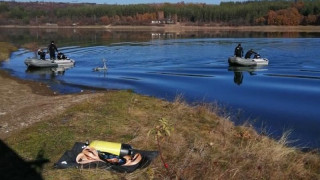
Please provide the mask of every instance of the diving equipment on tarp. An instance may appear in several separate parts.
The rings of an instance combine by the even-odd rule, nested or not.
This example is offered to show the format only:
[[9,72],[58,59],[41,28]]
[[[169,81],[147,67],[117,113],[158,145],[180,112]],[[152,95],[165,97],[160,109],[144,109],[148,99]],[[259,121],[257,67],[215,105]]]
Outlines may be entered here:
[[[67,150],[61,157],[54,165],[55,168],[60,169],[70,168],[74,167],[77,168],[92,169],[97,168],[107,170],[111,170],[122,173],[130,173],[136,170],[136,169],[145,168],[158,156],[159,152],[157,151],[149,151],[134,149],[133,155],[130,156],[134,162],[138,162],[137,164],[127,165],[124,166],[122,163],[109,163],[105,161],[96,161],[85,164],[79,164],[76,160],[78,155],[83,152],[84,149],[88,148],[89,142],[84,143],[80,142],[76,142],[73,146],[71,150]],[[135,157],[139,154],[140,154],[141,160]]]

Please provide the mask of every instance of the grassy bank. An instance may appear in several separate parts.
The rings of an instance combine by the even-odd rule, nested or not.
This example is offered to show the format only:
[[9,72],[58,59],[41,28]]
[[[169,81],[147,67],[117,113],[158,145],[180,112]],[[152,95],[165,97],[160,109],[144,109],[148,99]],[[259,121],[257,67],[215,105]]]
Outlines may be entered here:
[[[217,108],[209,105],[202,105],[191,107],[179,99],[172,103],[150,97],[143,96],[127,91],[121,91],[115,92],[111,91],[105,93],[102,97],[89,99],[85,102],[73,106],[64,110],[62,114],[38,123],[13,135],[6,139],[5,143],[19,154],[22,158],[30,161],[35,160],[42,154],[42,158],[50,160],[39,171],[45,179],[118,179],[122,178],[129,179],[168,179],[177,177],[183,179],[320,179],[320,156],[316,153],[303,153],[296,149],[285,146],[286,140],[285,136],[279,141],[275,141],[265,136],[259,135],[249,127],[241,126],[234,126],[227,118],[223,118],[216,115]],[[96,169],[86,170],[75,169],[59,170],[53,168],[53,163],[57,161],[64,152],[72,147],[75,141],[83,142],[87,139],[92,140],[101,140],[128,143],[137,149],[150,150],[158,150],[157,142],[150,130],[154,130],[163,133],[159,136],[161,151],[165,161],[169,167],[169,172],[164,168],[159,156],[148,168],[129,174],[113,173],[109,171]],[[162,129],[167,122],[167,132]]]
[[10,56],[11,52],[16,51],[17,49],[16,47],[9,43],[5,42],[0,42],[0,61],[7,60]]

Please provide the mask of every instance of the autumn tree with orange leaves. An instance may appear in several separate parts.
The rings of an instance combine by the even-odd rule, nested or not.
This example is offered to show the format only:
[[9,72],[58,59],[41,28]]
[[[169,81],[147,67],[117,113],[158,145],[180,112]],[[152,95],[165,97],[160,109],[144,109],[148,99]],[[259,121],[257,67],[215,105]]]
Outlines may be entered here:
[[269,11],[266,20],[267,18],[267,24],[270,25],[288,25],[292,26],[299,25],[301,24],[304,18],[303,15],[301,15],[299,11],[304,8],[304,3],[301,1],[299,1],[293,4],[292,3],[292,7],[275,11]]
[[269,11],[267,17],[267,21],[268,25],[289,25],[293,26],[301,24],[303,17],[295,7],[286,9],[282,10],[274,11]]

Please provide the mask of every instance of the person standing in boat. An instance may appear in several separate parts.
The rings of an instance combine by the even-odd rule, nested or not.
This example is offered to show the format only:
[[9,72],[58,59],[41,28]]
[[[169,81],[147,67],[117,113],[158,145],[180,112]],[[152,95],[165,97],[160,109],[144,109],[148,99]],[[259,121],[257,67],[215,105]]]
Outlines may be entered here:
[[55,54],[55,52],[59,52],[55,44],[54,45],[54,41],[50,41],[52,42],[48,45],[48,51],[50,55],[50,58],[51,60],[56,59]]
[[251,55],[253,54],[257,55],[255,54],[259,54],[254,51],[252,50],[254,49],[251,49],[246,53],[245,58],[247,59],[251,58]]
[[241,44],[237,44],[239,45],[235,48],[234,55],[237,57],[242,57],[243,55],[243,47],[242,49]]

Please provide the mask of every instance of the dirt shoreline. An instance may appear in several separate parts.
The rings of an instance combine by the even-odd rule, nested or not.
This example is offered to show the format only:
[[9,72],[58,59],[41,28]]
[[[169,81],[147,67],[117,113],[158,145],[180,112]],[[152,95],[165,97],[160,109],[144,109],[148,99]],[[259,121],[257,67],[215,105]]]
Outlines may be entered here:
[[118,26],[108,25],[104,26],[100,25],[86,26],[69,26],[47,25],[32,26],[26,25],[27,26],[13,25],[4,25],[0,26],[0,28],[38,28],[66,29],[70,28],[77,29],[94,29],[117,30],[125,30],[148,31],[157,31],[159,30],[175,32],[192,31],[241,31],[264,32],[320,32],[320,26],[189,26],[177,24],[172,25],[146,26],[128,26],[130,25],[124,26],[120,25]]
[[10,136],[11,134],[29,126],[37,122],[48,119],[59,114],[63,112],[64,109],[73,105],[87,100],[93,97],[99,96],[103,94],[99,92],[94,93],[86,92],[76,94],[62,95],[58,95],[49,88],[46,84],[38,82],[33,81],[23,80],[13,77],[8,73],[1,70],[0,73],[0,81],[2,84],[0,87],[0,139],[4,139]]

